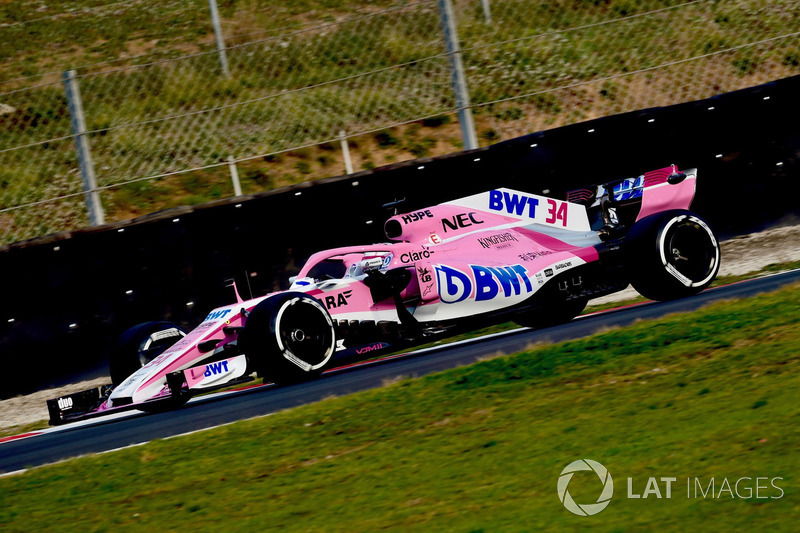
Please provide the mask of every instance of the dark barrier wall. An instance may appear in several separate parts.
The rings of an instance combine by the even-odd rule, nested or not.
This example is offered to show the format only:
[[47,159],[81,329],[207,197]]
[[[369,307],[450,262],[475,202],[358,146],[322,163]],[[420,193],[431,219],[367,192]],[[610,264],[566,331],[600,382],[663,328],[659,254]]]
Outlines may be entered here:
[[225,278],[236,278],[244,297],[283,288],[310,254],[322,248],[386,240],[381,231],[386,214],[381,204],[406,197],[408,211],[500,186],[563,197],[565,190],[621,177],[630,177],[674,163],[681,168],[696,167],[700,170],[695,210],[704,215],[723,237],[753,231],[800,214],[800,176],[798,172],[800,76],[698,102],[619,115],[534,134],[475,151],[393,165],[347,177],[329,179],[284,190],[154,214],[130,222],[42,238],[0,249],[0,272],[4,285],[0,309],[0,359],[3,363],[0,392],[3,397],[106,372],[107,357],[121,331],[140,321],[163,319],[178,322],[189,329],[201,321],[210,309],[232,302],[232,291],[224,287]]

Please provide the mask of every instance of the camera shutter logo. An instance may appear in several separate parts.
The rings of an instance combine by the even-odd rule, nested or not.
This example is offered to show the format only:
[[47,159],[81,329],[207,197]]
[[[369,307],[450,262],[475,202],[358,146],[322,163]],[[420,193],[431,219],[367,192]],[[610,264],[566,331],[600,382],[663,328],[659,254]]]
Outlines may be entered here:
[[[611,475],[603,465],[595,461],[588,459],[581,459],[571,463],[563,469],[559,478],[557,487],[559,498],[568,511],[580,516],[591,516],[600,512],[608,506],[613,495],[613,483]],[[568,490],[568,486],[575,472],[578,471],[594,471],[599,478],[603,486],[602,492],[595,503],[583,504],[576,503],[571,496]]]

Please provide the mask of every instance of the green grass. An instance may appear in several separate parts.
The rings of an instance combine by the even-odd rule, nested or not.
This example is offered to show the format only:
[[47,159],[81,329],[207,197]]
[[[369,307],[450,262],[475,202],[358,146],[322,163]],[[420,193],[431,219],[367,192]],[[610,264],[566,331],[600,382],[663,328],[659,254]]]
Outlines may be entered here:
[[[0,479],[0,523],[5,531],[147,529],[173,530],[188,527],[198,531],[273,529],[296,531],[494,531],[575,530],[591,526],[608,531],[648,528],[666,530],[796,530],[800,424],[800,291],[794,287],[746,300],[722,302],[699,311],[641,323],[580,340],[540,348],[417,379],[407,379],[380,389],[333,399],[228,426],[103,455],[82,458]],[[609,508],[594,517],[576,517],[561,507],[555,484],[565,465],[581,457],[603,462],[615,480],[615,492]],[[731,482],[744,476],[776,478],[785,495],[779,499],[686,498],[685,478]],[[631,477],[639,494],[649,477],[678,477],[672,499],[626,499],[626,479]],[[600,487],[578,473],[569,490],[580,503],[595,499]],[[766,496],[781,495],[773,488]]]
[[[200,0],[167,3],[135,2],[104,8],[100,0],[75,0],[37,5],[21,0],[0,3],[0,102],[16,110],[0,116],[0,150],[69,136],[71,132],[60,72],[77,67],[86,116],[99,185],[110,186],[133,179],[218,164],[231,154],[238,158],[275,152],[337,138],[341,129],[354,136],[425,117],[426,134],[414,139],[384,138],[385,160],[369,159],[371,142],[353,150],[357,168],[373,168],[389,161],[447,153],[459,148],[448,125],[455,109],[435,2],[413,2],[387,15],[375,15],[397,4],[392,0],[219,1],[232,76],[222,76],[215,50],[207,2]],[[646,91],[628,73],[796,31],[795,4],[789,0],[705,2],[659,12],[686,2],[680,0],[527,1],[505,0],[492,6],[492,24],[486,24],[478,2],[454,2],[476,125],[483,144],[498,142],[512,130],[516,134],[645,107],[689,101],[798,73],[800,50],[794,40],[776,40],[768,48],[746,49],[714,57],[703,63],[687,63],[680,77],[694,81],[676,88],[672,71],[649,71]],[[0,204],[12,206],[77,192],[72,141],[68,138],[0,155]],[[211,187],[189,196],[171,187],[155,196],[137,188],[102,193],[110,222],[169,207],[211,200],[231,193]],[[343,174],[343,165],[309,165],[298,169],[289,164],[259,166],[275,177],[259,189]],[[31,230],[23,219],[7,221],[14,228],[2,241],[7,242],[86,224],[85,213],[75,207],[39,231]],[[229,179],[224,164],[208,173],[222,184]],[[540,91],[594,81],[598,82],[546,93]],[[348,82],[325,84],[346,77]]]

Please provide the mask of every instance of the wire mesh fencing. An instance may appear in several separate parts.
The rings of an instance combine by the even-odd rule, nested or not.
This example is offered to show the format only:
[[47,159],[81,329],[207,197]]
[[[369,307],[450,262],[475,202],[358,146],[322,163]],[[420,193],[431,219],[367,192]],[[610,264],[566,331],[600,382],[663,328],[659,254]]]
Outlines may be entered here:
[[[800,10],[789,0],[601,1],[451,0],[459,41],[449,53],[440,13],[445,0],[419,0],[395,4],[346,2],[336,10],[310,10],[301,3],[280,11],[255,1],[221,7],[225,65],[213,43],[207,2],[166,3],[160,12],[150,3],[131,3],[133,25],[112,46],[125,53],[106,53],[100,60],[74,69],[85,115],[85,130],[76,130],[61,76],[56,70],[25,77],[24,63],[45,71],[61,56],[64,72],[71,67],[69,54],[20,58],[9,53],[0,94],[0,244],[89,225],[83,176],[87,164],[76,155],[76,137],[87,143],[106,221],[122,220],[175,205],[200,202],[235,194],[226,169],[231,158],[245,167],[246,193],[282,184],[274,173],[289,172],[293,181],[344,173],[336,147],[342,131],[350,140],[363,169],[374,164],[376,150],[386,150],[381,161],[402,160],[430,152],[425,146],[437,146],[440,152],[460,149],[453,125],[441,129],[459,109],[453,83],[452,54],[461,57],[469,105],[481,144],[616,113],[694,100],[800,73]],[[141,35],[140,17],[168,18],[165,11],[184,22],[166,49],[134,39],[145,54],[131,54],[131,36]],[[0,23],[0,30],[17,36],[38,24],[84,23],[82,16],[114,18],[115,5],[101,5],[35,22]]]
[[510,0],[491,2],[491,21],[471,2],[459,2],[465,61],[471,73],[469,80],[472,102],[477,113],[485,113],[500,139],[618,113],[700,99],[797,74],[800,30],[800,7],[796,1],[730,1],[546,2],[538,3]]

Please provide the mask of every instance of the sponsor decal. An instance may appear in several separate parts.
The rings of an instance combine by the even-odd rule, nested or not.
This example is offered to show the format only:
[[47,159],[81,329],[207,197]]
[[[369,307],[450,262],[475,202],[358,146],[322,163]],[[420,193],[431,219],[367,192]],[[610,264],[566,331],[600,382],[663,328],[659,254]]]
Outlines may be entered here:
[[541,285],[545,282],[544,281],[542,273],[538,272],[535,275],[535,277],[539,285]]
[[73,406],[73,399],[70,397],[66,397],[62,398],[59,398],[57,403],[59,408],[62,410],[67,410],[72,408]]
[[537,209],[540,199],[512,193],[495,190],[489,192],[489,209],[495,211],[499,211],[520,216],[527,214],[528,218],[535,218]]
[[203,322],[210,321],[216,321],[221,319],[225,317],[225,316],[232,311],[229,309],[224,309],[210,312]]
[[228,365],[228,360],[215,363],[209,363],[206,367],[204,374],[205,377],[209,377],[215,375],[229,372]]
[[343,292],[336,295],[330,295],[325,297],[324,300],[325,307],[329,310],[331,309],[335,309],[342,306],[347,306],[352,295],[352,290],[348,290]]
[[563,269],[568,268],[572,266],[572,262],[570,261],[566,261],[555,265],[555,270],[557,271]]
[[422,267],[417,269],[420,280],[424,283],[428,283],[432,281],[432,276],[430,273],[429,269],[425,267]]
[[445,303],[450,304],[462,301],[473,295],[476,301],[488,301],[500,297],[508,297],[523,294],[532,292],[533,288],[525,267],[521,265],[498,267],[489,267],[474,265],[470,265],[470,274],[454,268],[443,265],[435,266],[438,283],[440,299]]
[[512,242],[518,242],[517,236],[509,232],[506,233],[498,234],[477,239],[480,245],[484,248],[488,249],[493,247],[502,248],[506,247],[509,245],[503,246],[503,244]]
[[436,233],[432,233],[429,237],[429,241],[432,245],[436,245],[441,244],[442,240],[440,236]]
[[416,222],[425,218],[434,218],[434,216],[430,210],[425,210],[407,214],[401,217],[404,224],[410,224]]
[[[525,195],[496,190],[492,190],[489,194],[489,208],[490,210],[532,219],[536,219],[539,205],[539,198]],[[568,210],[568,203],[547,198],[546,216],[544,221],[548,224],[555,224],[559,223],[566,228],[567,224]]]
[[517,256],[523,261],[529,262],[541,257],[552,254],[553,252],[549,250],[543,250],[539,251],[536,251],[524,253]]
[[423,297],[427,296],[431,292],[435,285],[434,282],[426,287],[422,294]]
[[548,268],[544,270],[544,273],[546,277],[550,277],[553,276],[553,270],[550,268]]
[[429,258],[434,252],[426,249],[421,252],[413,252],[405,253],[401,255],[400,259],[402,263],[409,263]]
[[389,346],[388,344],[380,342],[374,344],[360,348],[356,349],[356,354],[363,354],[382,349]]
[[445,218],[441,220],[442,224],[442,228],[445,233],[448,233],[448,228],[453,231],[484,223],[485,222],[476,218],[476,212],[458,214],[450,218]]
[[613,189],[614,200],[618,202],[641,197],[643,193],[644,183],[644,177],[643,175],[633,179],[627,179],[615,186]]
[[387,254],[383,259],[382,267],[381,269],[383,270],[389,267],[393,259],[393,255],[391,254]]

